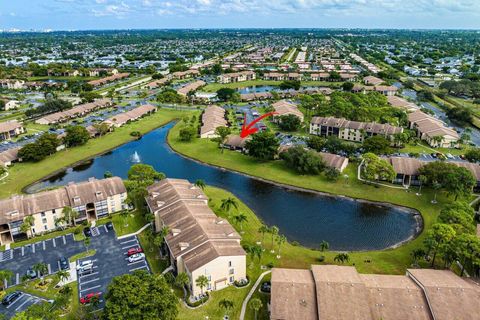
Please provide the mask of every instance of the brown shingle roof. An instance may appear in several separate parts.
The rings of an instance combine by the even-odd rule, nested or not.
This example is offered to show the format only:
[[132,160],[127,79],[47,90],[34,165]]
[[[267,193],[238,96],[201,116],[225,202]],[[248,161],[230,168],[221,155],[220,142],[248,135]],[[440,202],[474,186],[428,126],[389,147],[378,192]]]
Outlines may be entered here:
[[0,133],[9,132],[16,129],[23,127],[23,125],[17,121],[15,120],[10,120],[12,121],[0,122]]
[[390,125],[391,124],[381,124],[373,122],[366,123],[368,122],[351,121],[344,118],[324,117],[313,117],[310,123],[319,125],[332,127],[345,128],[358,130],[362,129],[369,133],[373,133],[387,135],[391,135],[403,132],[403,128]]

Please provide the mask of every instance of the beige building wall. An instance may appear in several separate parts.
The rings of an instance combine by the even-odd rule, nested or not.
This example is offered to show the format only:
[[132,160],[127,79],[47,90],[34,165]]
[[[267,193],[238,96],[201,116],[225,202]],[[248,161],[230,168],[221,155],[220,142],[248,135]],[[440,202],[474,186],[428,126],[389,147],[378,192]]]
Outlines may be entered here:
[[196,280],[199,276],[204,275],[210,280],[209,285],[205,288],[203,288],[203,292],[215,290],[219,290],[232,285],[234,281],[244,279],[246,278],[246,256],[220,256],[201,267],[191,272],[184,267],[191,280],[192,294],[195,296],[201,294],[202,290],[196,284]]
[[124,193],[115,195],[107,198],[108,212],[111,213],[117,212],[123,210],[123,205],[127,197],[127,193],[126,192]]
[[363,140],[363,136],[361,131],[359,130],[346,128],[340,130],[340,134],[339,135],[340,139],[351,141],[362,142]]
[[55,223],[55,219],[63,217],[63,208],[57,208],[41,213],[37,213],[33,215],[34,219],[34,224],[31,229],[33,234],[39,234],[56,229]]

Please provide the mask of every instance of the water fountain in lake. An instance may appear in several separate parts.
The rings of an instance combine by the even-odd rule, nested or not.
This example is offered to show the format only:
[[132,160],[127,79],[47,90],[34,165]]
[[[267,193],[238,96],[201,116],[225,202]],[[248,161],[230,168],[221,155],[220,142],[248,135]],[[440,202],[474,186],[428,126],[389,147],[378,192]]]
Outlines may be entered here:
[[136,150],[133,155],[131,157],[131,162],[136,163],[140,163],[141,161],[141,159],[138,153],[137,152]]

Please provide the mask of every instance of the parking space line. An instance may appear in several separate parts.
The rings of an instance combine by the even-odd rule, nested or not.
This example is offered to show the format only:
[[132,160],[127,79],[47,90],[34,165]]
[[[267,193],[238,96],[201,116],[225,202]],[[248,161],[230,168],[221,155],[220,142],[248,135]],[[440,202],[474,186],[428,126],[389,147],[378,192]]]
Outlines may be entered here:
[[16,284],[18,285],[20,282],[20,278],[19,273],[16,273]]
[[83,292],[95,289],[101,287],[101,285],[97,285],[97,286],[90,287],[82,290],[79,290],[79,292]]
[[21,300],[21,298],[25,295],[22,293],[16,300],[6,307],[6,309],[8,309],[14,305]]
[[56,247],[56,243],[55,238],[52,238],[53,247]]
[[26,304],[26,303],[31,301],[32,299],[31,295],[30,297],[29,297],[26,299],[25,300],[22,304],[15,309],[15,311],[17,311]]
[[98,274],[100,272],[93,272],[93,273],[85,275],[83,275],[79,276],[80,279],[84,277],[86,277]]
[[146,265],[144,265],[142,266],[130,269],[129,272],[130,272],[140,269],[147,268],[148,271],[148,266]]
[[44,251],[46,249],[46,245],[45,241],[42,241],[43,249]]
[[106,226],[107,225],[103,225],[104,228],[106,233],[108,233],[109,232]]
[[48,274],[51,274],[51,265],[49,264],[47,264],[48,272]]
[[24,256],[24,246],[21,247],[22,256]]
[[125,244],[133,241],[137,241],[137,240],[135,237],[134,239],[121,242],[119,243],[121,244]]
[[140,263],[145,262],[145,260],[138,260],[140,261],[133,262],[126,264],[129,266]]
[[36,243],[32,244],[32,252],[35,253],[35,244]]
[[66,238],[64,234],[62,237],[64,245],[66,245]]
[[123,250],[126,249],[138,246],[138,241],[137,243],[122,247],[121,249]]
[[94,279],[83,282],[82,282],[79,284],[80,286],[81,287],[86,284],[96,281],[100,280],[100,278],[94,278]]

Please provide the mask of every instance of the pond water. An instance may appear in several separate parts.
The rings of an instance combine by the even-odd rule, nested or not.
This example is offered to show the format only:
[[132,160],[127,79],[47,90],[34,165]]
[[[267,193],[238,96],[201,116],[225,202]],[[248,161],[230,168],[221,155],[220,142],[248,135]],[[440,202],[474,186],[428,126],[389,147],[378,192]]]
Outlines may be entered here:
[[382,249],[395,245],[412,237],[420,230],[421,218],[411,211],[403,208],[370,203],[342,197],[336,197],[297,191],[254,179],[240,174],[202,164],[183,157],[171,150],[166,142],[166,136],[173,123],[172,123],[146,134],[142,139],[128,143],[82,164],[65,170],[43,181],[37,183],[27,188],[26,192],[34,192],[44,188],[66,184],[70,181],[84,181],[90,177],[103,178],[103,174],[107,171],[126,179],[128,168],[137,162],[153,165],[157,170],[165,173],[167,177],[187,179],[191,181],[202,179],[208,184],[229,190],[244,202],[268,225],[276,225],[290,241],[296,241],[308,247],[317,247],[322,240],[328,241],[333,250],[359,250]]

